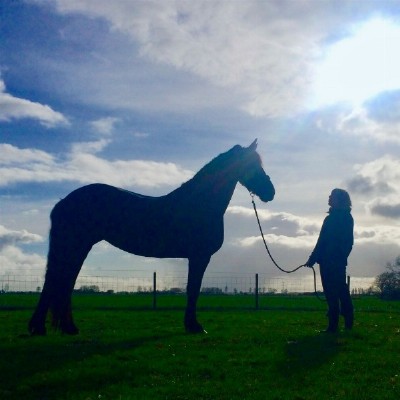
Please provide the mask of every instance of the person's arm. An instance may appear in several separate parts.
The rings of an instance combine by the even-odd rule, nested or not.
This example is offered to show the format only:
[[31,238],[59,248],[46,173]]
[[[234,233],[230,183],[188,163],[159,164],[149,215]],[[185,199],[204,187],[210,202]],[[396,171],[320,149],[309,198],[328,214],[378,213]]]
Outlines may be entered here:
[[322,226],[316,245],[311,254],[308,260],[305,265],[310,268],[313,267],[314,264],[319,261],[323,246],[323,242],[325,241],[326,232],[327,220],[328,217],[326,217]]

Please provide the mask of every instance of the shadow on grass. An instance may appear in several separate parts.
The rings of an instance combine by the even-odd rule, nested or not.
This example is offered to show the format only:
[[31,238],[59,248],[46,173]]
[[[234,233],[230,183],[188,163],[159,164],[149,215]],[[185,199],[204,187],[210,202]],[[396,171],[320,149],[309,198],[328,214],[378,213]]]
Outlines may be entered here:
[[135,381],[144,379],[151,371],[151,362],[142,353],[142,349],[149,346],[157,349],[158,343],[168,338],[183,335],[183,333],[165,333],[158,335],[153,335],[106,343],[95,339],[74,337],[65,337],[61,339],[52,340],[48,337],[32,337],[25,335],[14,341],[12,345],[0,350],[2,360],[0,364],[0,396],[2,400],[19,398],[24,399],[52,399],[75,398],[74,393],[90,392],[95,388],[100,389],[106,385],[123,383],[135,386]]
[[287,341],[284,351],[284,356],[282,360],[277,363],[277,368],[280,374],[286,377],[304,376],[304,374],[321,366],[330,362],[337,355],[340,350],[340,341],[338,340],[338,336],[324,333],[317,333],[313,336],[308,336],[295,340]]

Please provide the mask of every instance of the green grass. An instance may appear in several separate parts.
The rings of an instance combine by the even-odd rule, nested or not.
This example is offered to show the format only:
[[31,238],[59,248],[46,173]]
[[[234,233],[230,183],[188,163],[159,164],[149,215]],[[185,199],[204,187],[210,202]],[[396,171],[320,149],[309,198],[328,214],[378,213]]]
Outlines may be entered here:
[[166,296],[156,301],[163,310],[151,311],[151,296],[74,296],[75,319],[81,330],[81,335],[71,337],[50,331],[47,337],[29,337],[25,333],[32,306],[38,295],[0,295],[0,399],[80,400],[99,399],[127,400],[140,399],[277,399],[281,400],[346,399],[362,400],[367,399],[400,399],[400,302],[384,302],[374,298],[355,299],[356,324],[353,332],[335,335],[319,334],[318,330],[326,326],[325,305],[312,297],[267,296],[260,301],[262,310],[256,311],[249,309],[255,305],[250,296],[203,296],[200,301],[199,319],[208,331],[208,335],[186,335],[182,324],[184,296]]

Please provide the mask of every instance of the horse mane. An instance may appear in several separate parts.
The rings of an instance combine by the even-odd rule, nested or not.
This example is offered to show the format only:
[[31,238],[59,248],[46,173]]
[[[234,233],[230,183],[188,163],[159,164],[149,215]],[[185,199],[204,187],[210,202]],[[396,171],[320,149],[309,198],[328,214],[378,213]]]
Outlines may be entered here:
[[237,155],[238,151],[242,149],[241,145],[236,145],[229,150],[225,152],[220,154],[213,159],[205,165],[189,180],[181,185],[180,189],[191,189],[193,185],[198,184],[199,181],[202,181],[211,177],[216,177],[215,171],[222,171],[224,168],[233,157],[233,156]]

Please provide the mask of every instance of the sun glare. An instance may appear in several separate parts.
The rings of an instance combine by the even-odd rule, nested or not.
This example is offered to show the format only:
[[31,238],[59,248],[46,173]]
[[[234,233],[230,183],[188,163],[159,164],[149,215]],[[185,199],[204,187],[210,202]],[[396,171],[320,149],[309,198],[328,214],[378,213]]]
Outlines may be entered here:
[[371,20],[357,27],[351,36],[339,41],[326,50],[326,55],[322,62],[317,66],[315,79],[314,96],[312,103],[313,107],[318,107],[341,102],[348,102],[354,105],[360,105],[366,100],[382,92],[400,88],[400,54],[399,50],[400,36],[400,26],[391,21],[379,18]]

